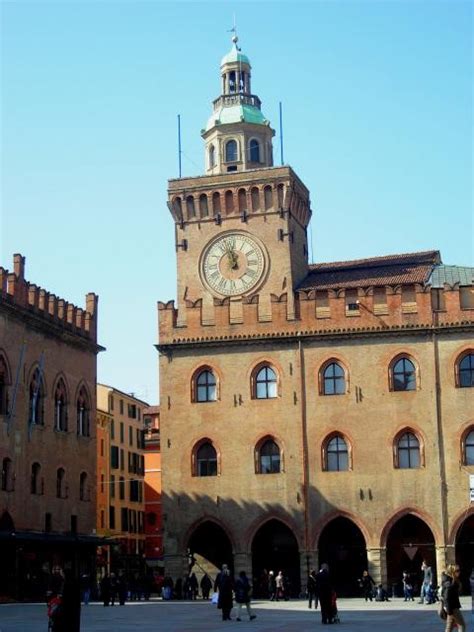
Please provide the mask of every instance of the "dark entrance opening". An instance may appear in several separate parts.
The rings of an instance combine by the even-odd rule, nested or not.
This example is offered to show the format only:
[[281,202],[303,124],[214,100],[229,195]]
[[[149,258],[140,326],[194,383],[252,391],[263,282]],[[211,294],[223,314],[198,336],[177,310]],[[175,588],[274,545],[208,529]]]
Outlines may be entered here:
[[344,517],[337,517],[324,527],[319,539],[319,564],[327,563],[333,584],[338,595],[343,596],[350,596],[361,595],[357,580],[361,577],[363,571],[367,569],[367,556],[365,539],[361,531],[351,520]]
[[436,564],[435,541],[431,530],[424,521],[414,515],[408,514],[397,521],[390,530],[387,540],[387,571],[388,583],[396,596],[403,596],[401,579],[403,572],[407,571],[411,576],[415,594],[419,594],[422,581],[422,575],[421,566],[424,559],[432,569],[434,579],[436,575]]
[[256,533],[252,543],[252,567],[254,590],[257,597],[267,597],[268,585],[267,574],[271,569],[276,576],[280,569],[287,578],[290,596],[299,596],[300,590],[300,558],[297,540],[291,530],[279,520],[273,519],[265,523]]
[[[2,571],[0,574],[0,596],[13,595],[17,592],[16,567],[16,546],[10,541],[6,539],[4,540],[0,539],[0,555]],[[7,534],[12,534],[15,530],[14,524],[10,514],[5,510],[0,517],[0,532]]]
[[460,565],[461,571],[461,580],[464,594],[470,594],[470,585],[469,578],[471,573],[474,569],[474,514],[468,517],[467,517],[458,531],[456,538],[455,549],[456,563]]
[[209,574],[212,580],[223,564],[227,564],[233,573],[233,556],[231,543],[223,528],[211,521],[206,521],[198,526],[194,531],[189,539],[188,546],[196,561],[192,570],[199,578],[205,573]]

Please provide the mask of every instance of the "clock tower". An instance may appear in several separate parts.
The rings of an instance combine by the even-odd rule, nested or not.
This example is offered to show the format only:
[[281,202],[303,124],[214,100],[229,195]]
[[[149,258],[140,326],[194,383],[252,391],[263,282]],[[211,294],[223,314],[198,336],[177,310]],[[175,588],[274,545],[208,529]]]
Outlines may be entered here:
[[275,132],[261,110],[261,101],[251,90],[251,63],[238,46],[238,38],[234,35],[230,52],[222,58],[220,69],[221,94],[213,102],[213,111],[202,133],[205,145],[205,175],[169,180],[168,203],[175,225],[178,276],[177,325],[187,327],[186,307],[201,303],[201,325],[215,325],[215,305],[229,304],[230,324],[242,323],[243,302],[256,302],[258,321],[271,320],[271,302],[282,300],[286,303],[286,317],[290,320],[297,318],[294,296],[295,289],[308,272],[307,226],[311,216],[309,191],[289,166],[273,166],[272,138]]

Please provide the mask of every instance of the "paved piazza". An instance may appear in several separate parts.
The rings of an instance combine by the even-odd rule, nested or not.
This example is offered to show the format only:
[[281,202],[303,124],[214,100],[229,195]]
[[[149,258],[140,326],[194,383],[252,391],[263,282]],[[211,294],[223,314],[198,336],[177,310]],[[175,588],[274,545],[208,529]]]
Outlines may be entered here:
[[[306,602],[300,601],[271,603],[267,602],[255,602],[254,607],[257,619],[251,622],[222,622],[219,611],[209,603],[197,602],[165,602],[153,601],[128,604],[124,607],[105,608],[99,604],[93,604],[83,609],[81,632],[120,632],[147,631],[182,632],[201,631],[218,632],[236,628],[243,632],[310,632],[316,628],[327,629],[321,625],[320,612],[309,611]],[[436,606],[422,606],[415,603],[406,603],[398,599],[386,604],[372,603],[367,604],[361,599],[339,600],[341,623],[337,628],[353,632],[366,632],[371,629],[386,632],[435,632],[444,630],[443,622],[437,617]],[[0,632],[46,632],[46,608],[40,605],[0,605]],[[474,630],[469,598],[463,598],[462,605],[469,631]],[[235,610],[231,613],[235,619]]]

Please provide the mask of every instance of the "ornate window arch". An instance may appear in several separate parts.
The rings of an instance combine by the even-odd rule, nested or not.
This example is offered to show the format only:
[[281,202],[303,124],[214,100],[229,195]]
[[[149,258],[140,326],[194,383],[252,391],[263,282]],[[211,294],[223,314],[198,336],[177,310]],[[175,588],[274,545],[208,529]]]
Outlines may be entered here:
[[425,463],[424,452],[424,446],[420,436],[411,428],[405,428],[395,435],[393,444],[394,466],[397,469],[417,469],[423,467]]
[[203,218],[208,217],[209,215],[208,199],[207,195],[203,193],[203,194],[200,195],[199,200],[199,207],[200,217]]
[[32,463],[31,471],[30,490],[31,494],[38,495],[42,495],[44,491],[43,486],[43,480],[41,477],[41,466],[38,462]]
[[81,386],[77,397],[76,406],[76,418],[77,436],[90,437],[90,399],[85,386]]
[[420,389],[420,374],[418,364],[413,357],[408,354],[404,353],[398,355],[393,358],[389,365],[389,387],[390,391],[415,391]]
[[215,147],[212,143],[209,147],[209,168],[214,168],[216,163],[215,156]]
[[251,201],[252,211],[255,212],[260,210],[260,192],[258,188],[259,187],[252,187],[251,190]]
[[29,385],[29,424],[44,425],[44,411],[45,391],[44,379],[40,367],[37,366],[32,373]]
[[1,490],[8,492],[14,491],[14,480],[13,465],[12,461],[9,457],[5,457],[2,462],[1,479]]
[[218,400],[218,381],[215,372],[212,367],[205,365],[200,367],[195,371],[191,381],[191,401],[195,403],[204,403],[213,402]]
[[264,187],[264,206],[265,210],[271,210],[273,207],[273,191],[271,186],[269,185],[268,185]]
[[333,432],[324,439],[322,446],[322,466],[324,471],[345,471],[352,470],[352,448],[351,444],[345,436],[339,432]]
[[468,349],[459,355],[455,363],[455,383],[457,388],[465,388],[474,387],[474,349]]
[[196,215],[194,197],[190,195],[186,197],[186,205],[187,219],[190,219],[195,218]]
[[461,440],[461,463],[466,466],[474,466],[474,426],[470,426],[463,434]]
[[54,392],[54,430],[62,432],[67,432],[68,428],[68,401],[66,385],[64,379],[61,377],[57,380]]
[[9,411],[9,387],[11,383],[9,370],[8,365],[6,358],[3,353],[0,352],[0,415],[7,415]]
[[243,213],[247,211],[247,193],[245,189],[244,188],[240,188],[237,195],[238,199],[238,203],[239,213]]
[[56,497],[62,499],[67,498],[67,488],[65,480],[65,469],[61,467],[57,469],[56,478]]
[[220,475],[220,457],[216,448],[212,440],[206,437],[197,442],[192,449],[191,462],[192,476],[197,477],[207,477]]
[[251,399],[273,399],[278,397],[279,391],[279,383],[277,370],[268,362],[262,362],[253,369],[251,377]]
[[225,154],[226,162],[234,162],[238,161],[238,145],[236,139],[231,139],[226,142],[225,147]]
[[254,138],[252,138],[249,143],[249,161],[251,162],[260,163],[261,161],[260,152],[260,144],[258,140]]
[[349,387],[348,371],[347,370],[341,361],[335,358],[331,358],[324,362],[319,371],[319,391],[320,395],[342,395],[348,393]]
[[272,474],[281,473],[283,470],[283,455],[279,444],[273,436],[265,436],[256,444],[254,453],[255,465],[255,472],[258,474]]

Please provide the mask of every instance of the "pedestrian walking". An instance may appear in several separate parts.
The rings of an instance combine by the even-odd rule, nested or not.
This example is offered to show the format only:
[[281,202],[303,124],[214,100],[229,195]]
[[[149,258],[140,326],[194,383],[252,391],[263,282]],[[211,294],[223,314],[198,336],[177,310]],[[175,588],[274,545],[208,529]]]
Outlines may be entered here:
[[328,564],[323,563],[319,571],[316,576],[316,596],[319,601],[321,609],[321,616],[322,624],[329,624],[333,622],[332,617],[333,613],[332,600],[333,589],[331,583]]
[[196,576],[194,572],[190,575],[189,582],[189,587],[190,599],[192,600],[196,600],[198,592],[198,581]]
[[446,573],[452,580],[446,588],[444,605],[446,609],[447,614],[445,632],[451,632],[457,625],[457,632],[466,632],[466,626],[463,615],[461,612],[461,606],[459,596],[459,592],[461,587],[460,576],[460,569],[459,565],[450,565],[447,570]]
[[117,596],[117,578],[114,572],[110,572],[110,605],[113,606],[115,605],[115,600]]
[[284,598],[285,596],[285,585],[283,573],[280,569],[275,579],[276,587],[276,601],[280,601],[279,600]]
[[270,600],[271,601],[275,601],[277,595],[276,594],[276,579],[273,570],[270,570],[268,576],[268,592]]
[[100,582],[100,595],[103,602],[104,607],[108,607],[110,603],[110,577],[106,572]]
[[307,585],[308,601],[308,606],[311,610],[313,601],[314,601],[314,606],[316,610],[318,605],[316,594],[316,572],[313,568],[308,575]]
[[231,620],[230,616],[233,605],[233,581],[227,564],[223,564],[221,570],[216,577],[213,591],[218,592],[218,600],[217,607],[222,610],[222,620]]
[[127,597],[128,590],[127,579],[124,572],[120,570],[118,577],[116,581],[116,589],[119,601],[119,605],[122,606],[124,605]]
[[370,575],[367,570],[364,570],[361,579],[359,580],[359,584],[362,589],[366,603],[369,599],[372,603],[374,590],[375,583]]
[[202,598],[203,600],[207,600],[209,599],[210,591],[212,587],[212,582],[208,575],[206,573],[202,578],[200,584],[202,594]]
[[91,577],[89,573],[86,572],[81,575],[81,595],[82,601],[86,607],[89,603],[91,594],[92,583],[91,582]]
[[245,571],[242,570],[240,573],[235,585],[235,600],[237,604],[237,621],[241,621],[242,606],[245,606],[250,620],[253,620],[257,617],[253,613],[250,606],[251,596],[251,586],[249,580],[246,575]]
[[411,576],[407,571],[403,571],[402,577],[402,581],[404,597],[404,601],[414,601],[413,590],[413,586]]
[[420,595],[420,599],[419,604],[423,604],[426,600],[426,603],[430,603],[428,595],[430,586],[432,582],[433,577],[432,576],[432,570],[431,568],[424,559],[422,563],[421,570],[423,575]]

